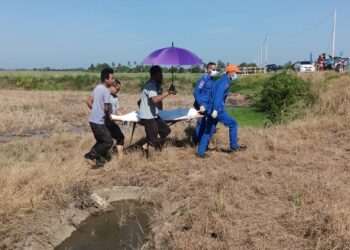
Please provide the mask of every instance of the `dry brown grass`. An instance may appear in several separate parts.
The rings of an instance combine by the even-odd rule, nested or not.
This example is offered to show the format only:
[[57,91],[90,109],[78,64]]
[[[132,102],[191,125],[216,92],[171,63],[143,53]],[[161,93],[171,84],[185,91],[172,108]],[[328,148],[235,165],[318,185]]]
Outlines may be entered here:
[[[73,92],[48,92],[0,91],[1,107],[0,133],[27,134],[26,128],[50,130],[50,137],[17,137],[5,140],[0,145],[0,247],[12,249],[14,242],[24,239],[28,235],[35,235],[38,240],[47,241],[45,227],[49,225],[49,217],[57,214],[75,199],[74,193],[77,187],[93,189],[114,185],[156,187],[157,194],[152,201],[162,208],[155,210],[152,219],[153,237],[152,244],[158,249],[349,249],[350,239],[350,82],[350,75],[344,75],[319,88],[321,98],[313,115],[284,126],[276,126],[266,129],[244,128],[239,131],[240,142],[248,145],[248,152],[229,154],[220,151],[228,147],[228,130],[221,126],[214,137],[209,150],[210,158],[198,159],[194,157],[195,149],[188,144],[185,131],[187,124],[177,124],[172,127],[173,132],[166,148],[147,162],[140,151],[130,149],[126,158],[122,159],[114,158],[104,169],[92,170],[83,160],[82,155],[90,148],[94,141],[87,122],[88,111],[83,102],[89,93]],[[177,96],[167,100],[167,107],[187,106],[192,104],[192,96]],[[121,95],[122,103],[127,110],[134,109],[138,95]],[[143,135],[143,128],[138,128],[135,138],[140,139]],[[313,77],[316,83],[325,80],[321,74]],[[129,142],[130,129],[126,128],[125,133]],[[75,127],[87,129],[76,132]]]

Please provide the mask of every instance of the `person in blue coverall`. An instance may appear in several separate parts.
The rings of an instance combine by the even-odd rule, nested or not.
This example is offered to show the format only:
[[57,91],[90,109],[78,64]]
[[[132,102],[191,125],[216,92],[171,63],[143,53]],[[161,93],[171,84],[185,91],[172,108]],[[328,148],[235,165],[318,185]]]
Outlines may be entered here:
[[230,87],[232,80],[236,80],[238,78],[237,73],[240,71],[236,65],[231,64],[226,67],[226,73],[214,83],[214,87],[212,93],[212,108],[207,111],[211,112],[211,116],[209,116],[206,122],[205,129],[204,133],[198,145],[197,156],[201,157],[205,157],[208,144],[216,128],[218,122],[222,123],[229,128],[230,151],[244,151],[247,147],[243,145],[239,146],[237,140],[237,136],[238,126],[237,121],[232,118],[225,110],[225,102],[227,97],[229,93]]
[[194,90],[193,96],[195,97],[194,108],[196,109],[205,116],[205,117],[197,119],[197,124],[193,136],[193,142],[196,146],[198,144],[203,134],[204,133],[206,116],[211,114],[206,112],[212,108],[209,106],[211,103],[211,99],[210,101],[211,96],[214,79],[214,76],[218,73],[216,70],[216,64],[212,62],[209,62],[206,67],[206,74],[204,75],[198,80]]

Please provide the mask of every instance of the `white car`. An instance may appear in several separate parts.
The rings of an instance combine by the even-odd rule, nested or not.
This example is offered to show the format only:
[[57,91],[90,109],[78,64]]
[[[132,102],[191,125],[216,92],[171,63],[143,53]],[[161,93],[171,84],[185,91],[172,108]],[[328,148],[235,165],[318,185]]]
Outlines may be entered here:
[[298,61],[294,66],[294,70],[298,72],[315,72],[316,68],[315,68],[314,64],[313,64],[309,61]]

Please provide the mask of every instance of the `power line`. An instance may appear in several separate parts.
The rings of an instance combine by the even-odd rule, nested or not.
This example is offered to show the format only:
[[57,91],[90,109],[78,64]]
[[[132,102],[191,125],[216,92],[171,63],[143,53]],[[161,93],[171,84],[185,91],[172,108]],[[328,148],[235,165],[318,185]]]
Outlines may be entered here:
[[299,32],[293,33],[294,34],[280,35],[273,35],[273,37],[290,37],[297,36],[306,32],[316,27],[327,20],[334,15],[333,14],[332,12],[330,15],[329,15],[325,18],[309,27]]

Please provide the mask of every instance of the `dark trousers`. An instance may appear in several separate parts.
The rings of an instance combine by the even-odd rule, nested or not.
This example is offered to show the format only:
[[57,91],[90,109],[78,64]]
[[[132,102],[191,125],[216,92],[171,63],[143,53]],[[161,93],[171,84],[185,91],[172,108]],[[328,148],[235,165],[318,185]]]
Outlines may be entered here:
[[113,143],[112,135],[105,124],[98,124],[90,122],[90,126],[94,136],[96,140],[95,144],[90,151],[90,154],[92,154],[94,158],[106,157],[110,148],[112,147]]
[[[170,128],[165,122],[165,121],[160,118],[155,118],[157,119],[141,119],[141,123],[144,125],[146,134],[146,139],[148,144],[156,148],[157,149],[161,149],[164,143],[166,137],[171,133],[171,129]],[[158,138],[158,134],[159,136],[161,138]]]
[[118,125],[112,121],[108,120],[106,120],[106,125],[111,134],[112,138],[115,140],[116,140],[116,145],[121,146],[125,145],[124,144],[124,141],[125,137],[123,133]]

